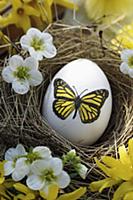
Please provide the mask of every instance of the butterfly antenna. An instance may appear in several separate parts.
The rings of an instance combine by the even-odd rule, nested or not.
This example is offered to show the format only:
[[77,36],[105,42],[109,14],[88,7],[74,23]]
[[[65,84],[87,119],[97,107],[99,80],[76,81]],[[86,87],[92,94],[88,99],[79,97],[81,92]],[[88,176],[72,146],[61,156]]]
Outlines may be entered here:
[[73,86],[73,87],[75,91],[77,96],[78,96],[78,94],[77,90],[75,86]]
[[81,96],[84,92],[88,90],[89,89],[85,89],[85,90],[81,92],[79,96]]

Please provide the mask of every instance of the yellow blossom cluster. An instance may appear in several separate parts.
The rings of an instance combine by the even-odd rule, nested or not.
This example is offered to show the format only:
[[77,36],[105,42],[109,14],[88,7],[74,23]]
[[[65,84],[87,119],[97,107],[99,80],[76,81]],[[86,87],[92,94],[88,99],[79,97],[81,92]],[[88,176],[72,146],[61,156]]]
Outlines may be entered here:
[[118,187],[114,193],[113,198],[112,200],[129,200],[133,199],[133,139],[130,139],[128,145],[128,150],[126,149],[124,145],[119,147],[119,157],[120,158],[116,159],[110,156],[105,156],[101,158],[101,162],[96,159],[95,160],[98,167],[103,171],[106,176],[106,178],[102,180],[96,181],[91,183],[90,187],[91,191],[95,192],[96,191],[102,192],[105,188],[109,188],[115,185]]
[[69,0],[1,0],[0,3],[0,14],[1,12],[0,19],[0,28],[3,28],[8,26],[9,25],[14,24],[18,27],[23,29],[24,32],[26,32],[31,26],[32,21],[36,22],[36,27],[40,29],[40,26],[45,23],[48,24],[52,22],[53,18],[53,14],[52,9],[54,5],[59,5],[68,8],[73,9],[75,8],[76,10],[76,5]]
[[113,45],[113,49],[117,49],[115,50],[123,48],[124,49],[133,49],[133,23],[130,24],[126,25],[121,28],[117,33],[115,38],[111,41]]

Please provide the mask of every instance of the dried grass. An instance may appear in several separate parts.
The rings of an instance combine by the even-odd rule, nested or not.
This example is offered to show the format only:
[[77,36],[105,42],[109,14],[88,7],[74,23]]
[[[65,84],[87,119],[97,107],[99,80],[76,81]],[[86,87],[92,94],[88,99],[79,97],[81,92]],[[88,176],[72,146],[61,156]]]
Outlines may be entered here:
[[[86,27],[74,27],[58,24],[54,24],[47,29],[54,37],[55,44],[58,49],[58,54],[53,60],[44,59],[40,64],[40,68],[45,78],[43,83],[38,87],[31,90],[27,95],[21,96],[16,94],[11,90],[10,85],[6,83],[0,77],[0,136],[0,157],[2,157],[6,149],[11,146],[15,146],[17,143],[21,143],[28,147],[39,145],[47,145],[53,151],[55,155],[59,156],[71,149],[75,148],[83,161],[89,168],[88,178],[86,182],[82,182],[78,178],[73,181],[72,187],[75,187],[79,185],[85,185],[94,180],[101,178],[102,174],[95,166],[93,158],[108,154],[117,157],[117,147],[122,144],[127,144],[128,139],[133,136],[133,82],[129,77],[122,74],[119,70],[120,59],[117,53],[105,46],[107,44],[101,44],[100,39],[93,31]],[[112,89],[113,97],[113,109],[111,118],[108,127],[103,135],[95,145],[91,146],[77,146],[61,136],[52,129],[43,119],[41,113],[41,108],[44,95],[47,87],[54,74],[62,67],[69,62],[78,58],[89,58],[95,62],[103,69],[109,80]],[[93,194],[89,192],[86,194],[88,195],[82,199],[89,200],[98,199],[96,200],[110,199],[113,191],[110,191],[105,194]]]

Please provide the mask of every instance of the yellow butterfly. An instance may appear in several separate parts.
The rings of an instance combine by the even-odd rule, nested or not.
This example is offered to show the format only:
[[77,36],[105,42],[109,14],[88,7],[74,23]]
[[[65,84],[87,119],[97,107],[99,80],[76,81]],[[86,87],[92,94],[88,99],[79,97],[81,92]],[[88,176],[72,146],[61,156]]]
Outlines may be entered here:
[[84,91],[79,95],[78,94],[76,95],[75,93],[69,85],[63,80],[59,78],[54,80],[54,95],[55,99],[53,103],[53,110],[56,115],[63,120],[64,120],[75,110],[73,117],[73,120],[76,116],[78,110],[80,118],[83,123],[90,123],[98,119],[98,118],[100,114],[100,109],[103,105],[109,94],[108,90],[103,89],[97,90],[96,90],[81,97],[81,95]]

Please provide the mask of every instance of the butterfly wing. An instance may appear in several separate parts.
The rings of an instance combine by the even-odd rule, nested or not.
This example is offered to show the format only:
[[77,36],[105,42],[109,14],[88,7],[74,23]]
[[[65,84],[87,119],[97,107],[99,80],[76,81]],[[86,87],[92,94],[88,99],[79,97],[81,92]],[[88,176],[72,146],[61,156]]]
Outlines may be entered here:
[[76,96],[74,92],[71,88],[64,80],[60,79],[55,79],[54,84],[54,95],[55,99],[53,103],[53,110],[56,115],[60,118],[64,120],[65,119],[74,111],[75,107],[75,102]]
[[93,122],[98,119],[98,118],[100,114],[101,110],[100,110],[103,105],[109,94],[108,90],[102,89],[101,90],[97,90],[88,94],[84,95],[81,99],[81,104],[79,108],[79,114],[82,122],[85,123],[89,123]]

